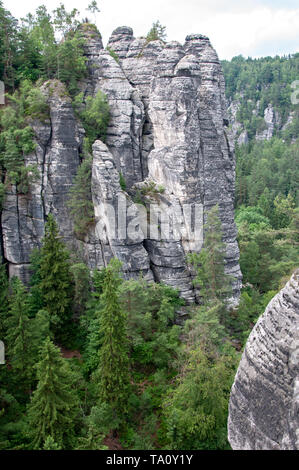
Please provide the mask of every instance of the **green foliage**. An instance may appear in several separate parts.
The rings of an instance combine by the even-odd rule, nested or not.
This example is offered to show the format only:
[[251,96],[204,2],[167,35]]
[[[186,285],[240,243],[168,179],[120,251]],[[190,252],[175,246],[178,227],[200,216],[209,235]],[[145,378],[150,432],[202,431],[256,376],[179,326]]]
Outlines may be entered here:
[[92,407],[90,414],[86,419],[85,422],[86,435],[80,438],[79,443],[78,450],[107,450],[108,448],[103,444],[103,440],[105,436],[109,432],[111,428],[117,429],[119,426],[119,422],[115,422],[115,417],[112,409],[107,403],[103,403],[96,406]]
[[30,308],[30,317],[34,317],[39,310],[43,309],[44,303],[43,297],[40,286],[41,278],[39,273],[41,260],[41,250],[38,248],[34,248],[30,255],[30,271],[31,275],[30,280],[30,294],[29,298]]
[[221,302],[217,302],[213,305],[205,305],[198,307],[193,307],[189,313],[189,317],[186,321],[184,327],[184,341],[187,350],[194,350],[200,347],[202,351],[212,357],[217,355],[217,351],[220,351],[226,335],[225,327],[219,321],[223,307]]
[[[263,312],[268,302],[283,285],[299,262],[298,237],[298,210],[299,198],[298,187],[299,169],[298,136],[298,106],[291,103],[292,83],[298,75],[299,53],[291,56],[257,59],[238,57],[223,63],[226,82],[228,99],[240,102],[237,118],[248,132],[249,144],[236,147],[237,164],[236,169],[236,220],[239,232],[240,262],[244,286],[239,307],[230,313],[230,331],[234,338],[242,346],[259,315]],[[269,104],[273,106],[276,114],[279,118],[274,133],[274,137],[268,141],[254,141],[256,133],[262,130],[259,126],[264,115],[264,111]],[[292,123],[283,127],[292,114]]]
[[69,255],[59,235],[57,223],[51,213],[45,226],[45,234],[41,251],[41,255],[39,272],[40,280],[40,287],[43,298],[45,308],[49,313],[51,330],[55,337],[62,337],[65,330],[69,326],[72,313],[71,309],[73,293],[72,278],[70,270]]
[[12,89],[13,89],[15,81],[15,70],[14,68],[16,57],[18,41],[17,20],[13,18],[9,11],[5,10],[2,0],[0,3],[0,80],[4,81],[5,85]]
[[177,380],[177,386],[170,389],[163,403],[163,409],[166,421],[167,435],[171,449],[180,450],[228,449],[226,424],[227,420],[228,402],[235,364],[234,358],[227,355],[212,360],[199,348],[191,351],[180,375]]
[[71,12],[67,12],[64,5],[60,3],[60,6],[53,11],[54,16],[54,20],[53,22],[57,29],[59,31],[66,37],[68,33],[75,30],[77,26],[78,26],[80,22],[77,18],[79,14],[79,12],[75,7]]
[[128,332],[131,348],[131,358],[137,368],[148,366],[156,368],[164,368],[171,370],[174,366],[174,361],[179,343],[179,334],[180,330],[178,326],[174,325],[175,311],[183,303],[176,291],[169,287],[159,284],[150,284],[140,278],[137,282],[133,280],[124,282],[121,286],[121,290],[122,304],[127,316],[128,326]]
[[[48,107],[43,96],[39,90],[33,87],[29,81],[24,81],[20,86],[19,90],[12,95],[8,97],[11,104],[0,111],[0,162],[1,168],[7,173],[7,183],[12,183],[17,184],[19,192],[24,193],[28,192],[28,184],[36,179],[38,175],[37,169],[35,165],[24,165],[24,157],[34,151],[36,146],[34,142],[34,132],[30,124],[30,120],[35,119],[45,119],[48,112]],[[3,187],[2,192],[5,192]]]
[[43,450],[61,450],[61,448],[54,440],[52,436],[48,436],[45,440],[44,447],[43,445]]
[[123,191],[126,191],[127,187],[126,189],[126,182],[124,177],[122,173],[120,173],[119,178],[119,180],[120,186]]
[[99,398],[102,403],[108,403],[113,409],[116,415],[126,413],[126,405],[128,397],[130,377],[129,372],[128,344],[127,333],[126,316],[121,307],[119,296],[119,286],[121,281],[113,264],[110,263],[105,271],[105,275],[102,298],[102,309],[100,312],[100,332],[102,335],[102,342],[99,354],[99,366],[94,376],[94,380],[97,382]]
[[74,108],[82,122],[85,130],[88,141],[88,150],[90,151],[92,145],[97,138],[105,141],[107,127],[109,123],[110,114],[108,101],[106,96],[99,90],[95,97],[88,96],[85,101],[85,105],[83,102],[83,93],[79,93],[75,98],[73,104]]
[[[76,29],[79,24],[77,19],[78,11],[75,9],[68,13],[62,3],[51,15],[43,4],[38,8],[35,15],[30,14],[24,19],[19,33],[21,39],[20,52],[17,58],[17,76],[19,80],[28,79],[35,81],[38,79],[57,79],[66,84],[69,94],[73,96],[78,93],[77,82],[86,75],[86,68],[83,48],[84,44],[84,40],[81,35]],[[62,35],[63,39],[56,39]]]
[[275,229],[279,229],[286,228],[290,225],[292,221],[294,216],[295,202],[293,197],[289,193],[286,198],[278,195],[274,200],[274,209],[272,219],[272,224]]
[[5,195],[5,184],[4,184],[0,182],[0,211],[2,211]]
[[119,64],[120,60],[119,62],[119,58],[115,51],[110,47],[108,45],[106,48],[113,59]]
[[[240,102],[240,106],[237,116],[238,121],[242,123],[244,127],[247,131],[250,139],[254,137],[256,133],[264,129],[265,123],[263,119],[265,108],[271,103],[277,113],[278,112],[281,119],[280,128],[285,124],[291,112],[295,113],[294,125],[288,127],[286,137],[290,138],[299,136],[295,132],[298,125],[298,105],[292,105],[291,100],[292,89],[291,86],[292,82],[298,79],[299,53],[282,57],[277,56],[254,59],[250,58],[246,59],[241,56],[234,57],[231,61],[222,61],[226,85],[226,94],[230,102],[233,100]],[[252,112],[257,109],[258,115]]]
[[73,37],[70,37],[59,45],[57,53],[57,71],[56,78],[66,84],[67,89],[70,95],[73,96],[78,92],[78,81],[86,76],[86,67],[85,63],[86,59],[83,55],[83,40],[74,35]]
[[78,239],[83,240],[87,233],[90,227],[95,222],[94,213],[94,207],[92,202],[91,185],[92,157],[84,159],[78,169],[77,174],[74,180],[73,185],[70,190],[70,197],[67,204],[70,210],[70,214],[74,222],[74,231]]
[[82,314],[85,310],[87,302],[89,298],[90,282],[90,272],[88,267],[83,263],[76,263],[71,266],[70,271],[72,275],[74,282],[74,294],[75,292],[74,298],[75,310],[78,315]]
[[240,264],[243,275],[243,283],[249,283],[260,291],[259,292],[264,293],[270,290],[277,290],[280,284],[280,280],[283,276],[290,275],[293,269],[298,265],[299,257],[298,242],[296,241],[297,233],[289,229],[279,230],[280,231],[260,229],[255,231],[250,231],[246,225],[239,227],[239,242],[241,255],[240,258]]
[[94,14],[99,13],[97,12],[101,12],[100,11],[98,7],[97,2],[96,0],[92,0],[90,4],[88,6],[87,10]]
[[0,449],[2,450],[13,449],[16,445],[20,446],[20,444],[24,439],[23,433],[22,418],[22,413],[23,411],[21,405],[17,401],[12,394],[7,392],[7,391],[3,386],[3,382],[2,377],[3,373],[3,369],[0,369],[0,377],[1,381],[0,394]]
[[229,276],[225,274],[224,264],[225,250],[225,246],[222,240],[222,230],[218,207],[216,204],[209,212],[207,216],[207,220],[204,226],[204,244],[202,249],[199,254],[195,253],[189,255],[188,260],[196,270],[195,285],[200,286],[200,294],[205,304],[217,302],[217,301],[224,302],[228,297],[231,290],[231,280]]
[[152,28],[151,29],[146,36],[147,42],[158,40],[165,42],[166,38],[166,27],[161,25],[160,21],[158,20],[152,24]]
[[269,141],[257,142],[237,149],[236,154],[237,159],[236,174],[237,178],[236,185],[236,203],[238,208],[242,204],[253,206],[259,205],[263,210],[263,215],[271,219],[272,214],[274,207],[274,201],[277,196],[283,197],[292,196],[297,206],[299,202],[298,182],[299,174],[299,153],[298,144],[295,143],[291,145],[278,138],[274,138]]
[[237,213],[235,218],[237,226],[239,227],[247,225],[250,230],[253,231],[260,229],[270,229],[271,227],[269,219],[263,215],[263,211],[261,207],[257,206],[241,206]]
[[79,412],[78,407],[78,399],[76,393],[72,387],[73,377],[66,360],[61,357],[59,350],[48,337],[45,341],[40,353],[40,360],[36,367],[37,371],[38,385],[32,396],[31,402],[28,407],[28,417],[29,431],[32,441],[32,448],[39,449],[51,446],[67,449],[71,448],[74,442],[75,427]]
[[147,181],[140,187],[140,191],[143,196],[152,196],[152,197],[158,194],[164,193],[165,189],[162,185],[158,185],[158,187],[154,181]]
[[30,390],[34,379],[34,371],[33,367],[35,358],[33,353],[37,353],[32,340],[32,330],[31,323],[29,319],[29,303],[28,296],[22,283],[18,278],[13,278],[11,282],[12,293],[10,299],[9,312],[4,324],[7,333],[5,337],[6,349],[10,364],[13,370],[14,378],[18,380],[19,386],[24,390]]

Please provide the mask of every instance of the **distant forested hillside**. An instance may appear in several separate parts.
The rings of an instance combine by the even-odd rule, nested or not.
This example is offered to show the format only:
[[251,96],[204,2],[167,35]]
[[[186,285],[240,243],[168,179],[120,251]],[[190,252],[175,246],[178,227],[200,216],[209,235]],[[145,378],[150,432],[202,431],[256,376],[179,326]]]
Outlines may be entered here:
[[261,310],[259,306],[262,301],[265,305],[283,284],[295,267],[299,265],[299,122],[299,104],[293,104],[291,98],[295,90],[291,85],[294,81],[299,80],[299,53],[283,57],[269,57],[258,59],[245,58],[239,56],[223,63],[232,130],[236,141],[236,221],[239,233],[240,259],[244,287],[241,298],[241,306],[239,313],[243,312],[245,317],[253,319]]
[[269,57],[257,59],[245,58],[241,56],[234,57],[231,61],[222,61],[226,84],[226,92],[229,104],[236,103],[237,109],[234,118],[247,131],[249,139],[264,131],[267,127],[264,119],[265,115],[265,111],[269,106],[273,107],[273,135],[279,135],[289,139],[297,137],[299,132],[299,106],[291,103],[291,97],[294,90],[291,85],[294,81],[299,80],[299,53],[282,57]]

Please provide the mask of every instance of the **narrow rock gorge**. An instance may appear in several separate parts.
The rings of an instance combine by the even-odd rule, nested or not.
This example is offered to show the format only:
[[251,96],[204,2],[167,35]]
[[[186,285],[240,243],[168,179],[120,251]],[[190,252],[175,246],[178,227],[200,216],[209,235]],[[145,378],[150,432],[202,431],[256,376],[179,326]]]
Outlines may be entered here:
[[[83,127],[75,116],[71,101],[61,83],[56,80],[49,81],[41,87],[50,108],[50,120],[31,123],[35,133],[36,150],[26,157],[25,165],[38,164],[39,179],[31,184],[27,194],[17,194],[15,186],[10,186],[5,199],[1,218],[3,260],[8,262],[10,276],[17,275],[28,283],[30,255],[33,248],[41,245],[46,217],[51,211],[57,219],[62,236],[71,248],[76,250],[91,268],[104,266],[114,256],[122,260],[125,278],[137,278],[141,272],[146,279],[160,281],[179,289],[182,296],[190,303],[196,299],[191,273],[186,263],[186,253],[200,251],[204,235],[203,228],[207,212],[218,203],[226,251],[226,272],[234,277],[233,298],[236,303],[240,294],[241,278],[234,212],[235,161],[233,140],[230,134],[222,69],[218,58],[207,37],[200,35],[188,35],[184,46],[176,42],[148,41],[143,38],[134,39],[132,28],[119,27],[112,34],[107,46],[117,55],[117,60],[108,50],[104,49],[100,35],[94,31],[82,28],[82,33],[86,39],[85,54],[87,58],[88,76],[79,85],[84,97],[95,96],[99,90],[107,95],[111,115],[105,143],[98,140],[93,144],[93,156],[91,190],[96,222],[82,241],[74,237],[73,224],[66,204],[71,186],[82,158]],[[156,205],[160,215],[150,223],[159,228],[160,236],[154,236],[144,227],[147,215],[142,218],[142,211],[135,196],[142,188],[146,194],[146,188],[156,188],[148,197],[148,202]],[[121,236],[117,226],[115,230],[107,213],[107,206],[117,211],[124,202],[127,222],[135,228]],[[176,207],[178,236],[170,237],[163,225],[163,217],[167,217],[169,207]],[[194,241],[190,235],[196,223],[200,234]],[[190,222],[188,210],[195,212],[195,222]],[[121,174],[126,184],[125,190],[120,183]],[[173,223],[171,234],[176,230]]]
[[244,449],[249,450],[294,450],[299,448],[299,363],[298,359],[299,347],[299,270],[297,270],[286,285],[270,302],[265,312],[260,318],[249,336],[235,379],[231,393],[229,409],[228,432],[229,441],[233,449],[240,450]]

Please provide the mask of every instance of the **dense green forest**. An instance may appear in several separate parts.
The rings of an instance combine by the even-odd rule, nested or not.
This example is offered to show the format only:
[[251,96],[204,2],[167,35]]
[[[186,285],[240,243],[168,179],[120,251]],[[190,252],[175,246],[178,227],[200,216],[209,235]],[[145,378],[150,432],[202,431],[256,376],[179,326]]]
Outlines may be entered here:
[[[285,57],[269,57],[258,59],[245,58],[241,56],[222,62],[225,78],[227,99],[229,103],[234,101],[241,103],[236,118],[248,133],[249,141],[247,145],[236,146],[236,222],[238,227],[240,252],[240,264],[243,275],[244,288],[241,297],[246,313],[253,321],[260,311],[259,304],[264,306],[285,283],[293,269],[299,265],[299,147],[298,143],[299,129],[299,104],[292,103],[293,88],[291,84],[299,78],[299,53]],[[263,118],[265,109],[270,103],[281,118],[280,125],[274,129],[274,136],[269,140],[256,141],[255,134],[265,122]],[[291,114],[294,118],[284,127]]]
[[[298,80],[299,72],[299,53],[281,57],[280,56],[257,59],[250,58],[246,59],[241,56],[234,57],[231,61],[222,61],[226,85],[226,94],[229,103],[236,102],[239,106],[236,117],[248,134],[250,140],[258,133],[265,129],[264,112],[267,107],[271,104],[275,112],[277,117],[274,131],[276,136],[289,140],[298,138],[299,128],[299,113],[298,104],[292,103],[291,97],[295,90],[293,83]],[[287,123],[291,114],[293,120],[287,125],[287,129],[282,130]]]
[[[250,141],[248,145],[237,149],[236,211],[244,286],[238,308],[231,308],[228,302],[231,281],[225,273],[224,246],[217,205],[209,212],[205,228],[207,234],[202,251],[189,257],[188,261],[196,273],[195,284],[201,291],[201,305],[186,306],[175,290],[165,285],[138,280],[124,280],[121,276],[121,263],[114,258],[106,268],[92,271],[63,244],[55,217],[48,215],[42,247],[31,253],[31,285],[27,289],[18,278],[8,279],[5,263],[0,265],[0,337],[6,344],[6,365],[0,365],[0,449],[41,449],[50,450],[73,449],[229,449],[226,429],[229,394],[243,346],[253,325],[268,303],[298,264],[299,226],[298,192],[299,164],[298,142],[291,142],[299,134],[293,131],[287,135],[278,135],[266,142]],[[74,216],[75,231],[79,239],[94,218],[90,200],[91,144],[99,137],[104,139],[109,117],[109,107],[104,95],[100,93],[84,105],[76,83],[86,74],[82,28],[95,29],[87,20],[80,22],[77,10],[68,13],[62,5],[52,13],[41,7],[21,22],[14,19],[0,1],[0,79],[4,81],[7,89],[6,104],[0,111],[0,204],[7,182],[14,182],[20,192],[25,192],[36,170],[24,166],[24,156],[32,151],[34,145],[31,118],[46,119],[49,111],[39,87],[50,78],[63,82],[86,132],[83,159],[70,194],[70,210]],[[286,117],[291,109],[289,81],[298,78],[299,54],[288,58],[268,58],[254,61],[237,58],[224,64],[229,99],[241,92],[248,99],[261,100],[263,108],[270,100]],[[165,29],[157,21],[147,36],[148,40],[165,37]],[[183,325],[176,324],[176,312],[183,309],[188,319]],[[286,93],[280,97],[277,86],[286,75]],[[93,1],[90,10],[95,11],[96,5]]]

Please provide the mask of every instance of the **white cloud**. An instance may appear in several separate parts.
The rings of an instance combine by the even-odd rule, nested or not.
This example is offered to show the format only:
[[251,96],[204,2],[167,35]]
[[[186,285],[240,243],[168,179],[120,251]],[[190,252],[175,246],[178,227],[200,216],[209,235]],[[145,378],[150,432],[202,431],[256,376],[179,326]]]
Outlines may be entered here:
[[[248,13],[225,13],[222,15],[217,15],[212,19],[207,20],[204,25],[205,29],[204,33],[208,33],[218,53],[221,58],[229,58],[234,55],[243,54],[244,56],[269,55],[269,43],[273,43],[272,55],[279,54],[287,52],[292,53],[299,49],[299,39],[298,35],[299,25],[299,8],[295,10],[285,10],[283,9],[274,11],[269,8],[258,8]],[[292,50],[287,51],[281,50],[286,42]],[[263,52],[263,46],[265,43],[265,52]],[[280,42],[282,47],[280,50]]]
[[[209,36],[221,59],[241,54],[247,56],[274,55],[284,53],[291,53],[299,50],[299,9],[297,0],[185,0],[113,0],[98,0],[100,11],[97,23],[106,43],[111,33],[116,27],[124,25],[133,27],[135,36],[145,35],[153,22],[159,19],[162,24],[167,26],[168,39],[183,42],[187,34],[194,33],[202,33]],[[21,4],[16,0],[4,0],[6,7],[17,17],[25,16],[28,11],[34,11],[44,0],[34,0]],[[86,7],[90,1],[83,2],[79,0],[65,0],[64,3],[69,10],[75,7],[81,11],[82,16],[86,16]],[[47,0],[46,5],[50,11],[59,6],[60,0]]]

